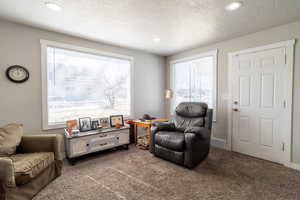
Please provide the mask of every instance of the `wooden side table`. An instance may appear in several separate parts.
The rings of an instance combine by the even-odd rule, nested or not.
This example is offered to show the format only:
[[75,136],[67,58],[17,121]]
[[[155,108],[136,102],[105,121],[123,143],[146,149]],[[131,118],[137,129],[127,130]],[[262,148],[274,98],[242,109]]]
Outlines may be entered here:
[[168,119],[162,118],[156,118],[158,119],[148,120],[147,121],[135,120],[133,121],[134,129],[134,141],[137,146],[138,142],[138,127],[143,127],[147,128],[147,136],[146,136],[148,139],[147,144],[143,144],[139,145],[146,149],[149,149],[149,145],[150,145],[152,141],[151,134],[151,124],[154,122],[164,122],[168,121]]

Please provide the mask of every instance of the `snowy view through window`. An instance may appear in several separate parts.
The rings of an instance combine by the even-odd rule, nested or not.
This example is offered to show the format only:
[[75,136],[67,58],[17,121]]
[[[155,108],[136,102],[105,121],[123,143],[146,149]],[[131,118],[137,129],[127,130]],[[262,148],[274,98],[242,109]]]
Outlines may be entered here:
[[51,47],[47,47],[47,60],[48,82],[48,124],[51,125],[65,123],[66,120],[75,119],[82,117],[89,117],[93,118],[108,117],[115,114],[122,114],[125,116],[130,116],[130,105],[131,99],[130,92],[130,72],[131,64],[129,60],[117,58],[102,56],[74,51]]
[[172,100],[172,111],[174,111],[177,105],[182,102],[206,102],[210,108],[215,108],[215,93],[214,95],[215,87],[215,80],[214,73],[215,75],[213,64],[213,56],[208,56],[210,57],[205,57],[184,62],[179,62],[172,65],[173,77],[172,76],[173,82],[172,87],[174,94]]

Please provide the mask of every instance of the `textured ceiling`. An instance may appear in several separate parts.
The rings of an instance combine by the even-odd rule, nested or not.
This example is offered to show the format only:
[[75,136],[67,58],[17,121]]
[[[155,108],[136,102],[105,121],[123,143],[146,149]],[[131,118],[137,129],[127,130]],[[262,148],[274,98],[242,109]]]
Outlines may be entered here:
[[[69,34],[80,37],[131,48],[139,49],[162,55],[170,55],[191,48],[236,37],[271,27],[295,21],[300,20],[300,0],[244,0],[244,6],[239,10],[232,12],[227,12],[223,9],[231,0],[48,0],[58,2],[63,8],[59,13],[46,8],[44,3],[46,0],[0,0],[0,18],[29,25]],[[158,44],[151,40],[155,37],[159,37],[161,40]]]

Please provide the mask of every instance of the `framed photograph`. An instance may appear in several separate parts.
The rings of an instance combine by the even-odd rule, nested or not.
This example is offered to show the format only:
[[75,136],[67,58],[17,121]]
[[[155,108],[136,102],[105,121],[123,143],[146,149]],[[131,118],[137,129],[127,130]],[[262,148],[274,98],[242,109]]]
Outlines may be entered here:
[[79,127],[81,132],[87,131],[91,130],[91,119],[90,117],[87,117],[83,118],[79,118]]
[[101,118],[99,119],[100,125],[101,126],[103,127],[101,128],[109,128],[110,126],[109,122],[109,118]]
[[118,124],[122,126],[124,126],[124,124],[123,115],[114,115],[110,116],[110,123],[111,127],[115,127],[117,123]]
[[97,120],[92,120],[91,124],[91,128],[92,130],[96,130],[99,125],[99,121]]
[[68,132],[71,133],[73,129],[74,130],[77,129],[77,120],[67,120],[66,124]]

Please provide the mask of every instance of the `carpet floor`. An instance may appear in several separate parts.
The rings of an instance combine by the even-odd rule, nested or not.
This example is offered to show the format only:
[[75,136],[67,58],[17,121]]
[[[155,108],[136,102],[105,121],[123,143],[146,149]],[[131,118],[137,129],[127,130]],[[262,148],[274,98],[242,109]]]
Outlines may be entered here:
[[155,157],[147,151],[140,150],[131,145],[129,151],[123,150],[106,152],[91,156],[80,161],[74,166],[65,163],[62,176],[56,179],[39,193],[33,200],[143,200],[196,200],[200,199],[209,200],[261,200],[265,199],[276,200],[296,200],[300,199],[300,172],[266,161],[239,154],[218,149],[212,149],[208,158],[197,167],[190,170]]

